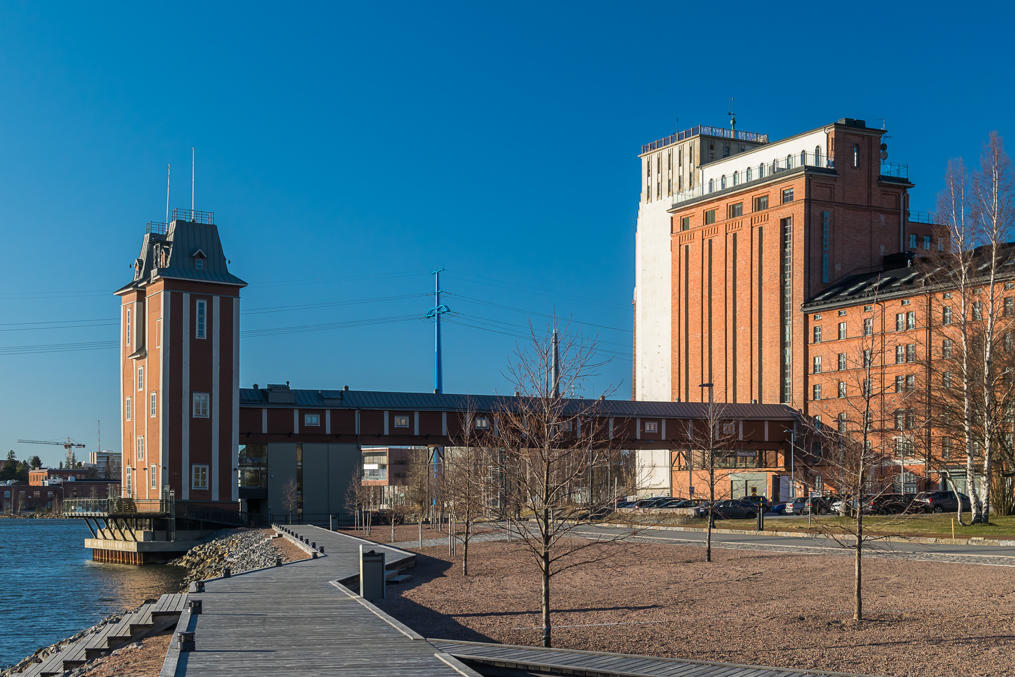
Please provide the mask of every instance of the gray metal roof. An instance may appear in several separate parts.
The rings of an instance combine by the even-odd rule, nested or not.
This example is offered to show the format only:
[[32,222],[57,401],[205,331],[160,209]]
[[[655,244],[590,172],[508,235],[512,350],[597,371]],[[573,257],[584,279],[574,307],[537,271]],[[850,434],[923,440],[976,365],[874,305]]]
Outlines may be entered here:
[[[266,388],[240,388],[240,407],[273,407],[315,409],[350,409],[404,411],[438,411],[442,410],[492,412],[503,408],[514,398],[510,396],[340,390],[309,390],[289,389],[285,386],[270,386]],[[572,410],[584,411],[595,406],[602,416],[640,418],[667,418],[700,419],[707,414],[707,403],[576,399],[567,401]],[[779,404],[743,404],[723,404],[725,417],[741,419],[793,419],[798,415],[791,407]]]
[[[146,233],[136,262],[134,279],[120,289],[117,293],[133,288],[140,288],[157,279],[176,279],[239,286],[246,286],[246,282],[230,273],[216,225],[179,220],[175,220],[169,224],[166,234],[152,232]],[[195,264],[195,258],[202,258],[203,264],[199,270]]]

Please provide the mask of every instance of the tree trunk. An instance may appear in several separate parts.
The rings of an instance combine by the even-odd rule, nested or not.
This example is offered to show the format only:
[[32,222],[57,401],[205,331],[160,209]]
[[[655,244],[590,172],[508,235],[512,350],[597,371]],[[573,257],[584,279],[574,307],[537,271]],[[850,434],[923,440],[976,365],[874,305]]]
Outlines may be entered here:
[[469,576],[468,567],[469,532],[469,523],[466,521],[463,543],[463,557],[462,562],[463,572],[463,576]]
[[862,621],[863,617],[862,598],[862,559],[863,537],[863,524],[862,511],[858,505],[856,520],[855,567],[854,594],[854,611],[853,618],[857,621]]
[[418,547],[421,549],[423,546],[423,512],[421,511],[419,516],[418,525]]
[[541,607],[542,629],[542,647],[551,647],[550,600],[550,552],[544,547],[541,556]]

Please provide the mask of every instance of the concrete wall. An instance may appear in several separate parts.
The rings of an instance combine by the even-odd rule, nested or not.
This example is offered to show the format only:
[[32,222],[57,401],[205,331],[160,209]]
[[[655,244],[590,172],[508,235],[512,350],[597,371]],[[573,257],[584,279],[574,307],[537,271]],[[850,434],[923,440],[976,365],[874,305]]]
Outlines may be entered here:
[[268,445],[268,510],[271,517],[276,519],[283,515],[287,515],[288,511],[283,501],[284,487],[291,480],[296,481],[297,471],[296,457],[297,445],[293,443],[274,443]]

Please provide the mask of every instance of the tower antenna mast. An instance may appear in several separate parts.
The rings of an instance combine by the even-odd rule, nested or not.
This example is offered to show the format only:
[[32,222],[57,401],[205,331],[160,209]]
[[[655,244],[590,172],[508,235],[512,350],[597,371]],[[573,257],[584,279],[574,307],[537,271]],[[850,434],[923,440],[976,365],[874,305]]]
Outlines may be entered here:
[[432,271],[435,279],[435,302],[434,307],[427,312],[426,317],[434,319],[435,335],[434,389],[434,394],[441,394],[443,389],[442,378],[442,366],[440,316],[451,311],[448,306],[441,303],[440,298],[441,290],[439,280],[439,274],[445,269],[439,268]]
[[735,97],[731,97],[731,109],[728,114],[730,117],[731,131],[735,132],[736,125],[735,108]]
[[194,219],[195,201],[195,171],[196,167],[195,158],[195,147],[192,146],[192,185],[191,208],[191,218]]
[[169,219],[169,209],[170,187],[171,164],[167,164],[167,184],[166,201],[165,218],[165,222],[168,227]]

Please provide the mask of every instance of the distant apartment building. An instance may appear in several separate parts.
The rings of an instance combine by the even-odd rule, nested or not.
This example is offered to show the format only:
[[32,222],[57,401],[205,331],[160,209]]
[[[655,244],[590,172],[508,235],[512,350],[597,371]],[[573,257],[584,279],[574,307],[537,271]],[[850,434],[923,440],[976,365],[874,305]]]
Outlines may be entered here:
[[85,468],[65,469],[61,468],[59,469],[43,467],[36,469],[30,469],[28,475],[28,484],[31,486],[44,486],[51,481],[59,482],[81,480],[87,480],[91,471]]
[[361,482],[363,487],[379,487],[379,507],[386,508],[403,496],[408,483],[410,462],[414,453],[424,458],[428,456],[428,449],[409,447],[362,447],[363,456],[362,477]]
[[112,479],[121,477],[121,460],[122,456],[120,452],[104,450],[102,451],[94,451],[89,453],[89,465],[95,468],[99,477]]
[[[814,380],[815,357],[821,365],[826,356],[814,354],[810,341],[816,324],[812,306],[830,303],[822,295],[853,276],[875,276],[896,265],[898,253],[945,250],[948,246],[946,229],[915,217],[910,210],[908,167],[887,162],[882,129],[869,128],[863,121],[847,118],[776,141],[756,144],[710,160],[702,158],[682,190],[660,193],[655,173],[648,173],[643,159],[642,205],[639,213],[635,305],[635,398],[706,402],[710,395],[719,403],[783,403],[811,415],[828,416],[821,398],[815,402]],[[677,453],[666,458],[647,452],[639,455],[640,471],[661,487],[665,476],[672,491],[685,494],[691,481]],[[763,478],[772,497],[788,471],[783,458],[762,454],[738,456],[738,466],[754,480]],[[667,230],[643,251],[652,209],[651,223],[665,222]],[[854,297],[856,323],[862,321],[864,301]],[[818,328],[839,335],[839,322]],[[649,194],[663,203],[654,207],[645,198]],[[858,329],[849,324],[845,336],[853,336]],[[838,307],[848,316],[855,311]]]

